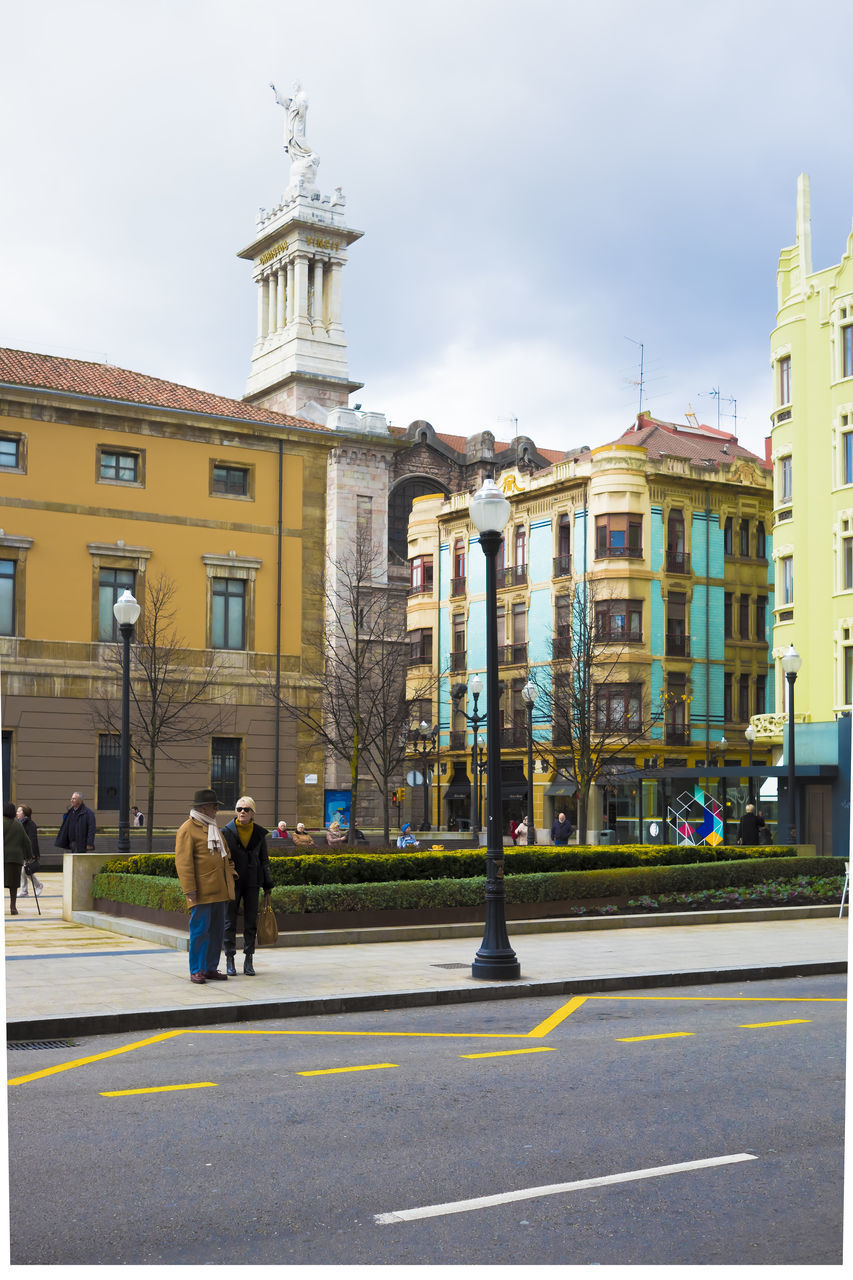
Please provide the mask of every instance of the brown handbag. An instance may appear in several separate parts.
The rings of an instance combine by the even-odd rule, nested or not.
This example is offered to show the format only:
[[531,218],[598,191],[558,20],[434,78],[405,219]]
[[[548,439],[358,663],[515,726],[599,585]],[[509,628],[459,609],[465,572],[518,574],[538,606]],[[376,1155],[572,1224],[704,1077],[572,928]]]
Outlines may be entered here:
[[270,896],[265,896],[263,904],[259,913],[257,932],[257,941],[259,945],[275,945],[278,937],[278,927]]

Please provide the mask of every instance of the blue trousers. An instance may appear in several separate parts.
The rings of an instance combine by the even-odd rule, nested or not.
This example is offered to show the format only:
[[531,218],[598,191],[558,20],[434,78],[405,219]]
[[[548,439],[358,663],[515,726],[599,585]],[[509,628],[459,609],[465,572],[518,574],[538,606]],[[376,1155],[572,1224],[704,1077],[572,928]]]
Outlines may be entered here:
[[191,908],[189,927],[189,963],[190,973],[204,973],[218,968],[222,948],[226,909],[226,901],[195,905]]

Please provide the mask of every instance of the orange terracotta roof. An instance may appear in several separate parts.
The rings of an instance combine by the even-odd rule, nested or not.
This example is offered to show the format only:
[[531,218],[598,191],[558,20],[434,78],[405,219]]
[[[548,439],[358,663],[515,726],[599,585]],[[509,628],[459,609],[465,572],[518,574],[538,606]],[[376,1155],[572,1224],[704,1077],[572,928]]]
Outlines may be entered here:
[[739,458],[754,462],[764,470],[770,469],[764,459],[738,444],[736,436],[705,425],[675,424],[653,418],[647,413],[642,413],[632,427],[611,443],[641,446],[647,450],[650,457],[658,458],[668,455],[682,457],[692,461],[711,461],[723,465]]
[[91,398],[194,413],[201,415],[320,431],[328,429],[305,419],[280,413],[244,402],[110,365],[4,348],[0,348],[0,384],[60,392]]

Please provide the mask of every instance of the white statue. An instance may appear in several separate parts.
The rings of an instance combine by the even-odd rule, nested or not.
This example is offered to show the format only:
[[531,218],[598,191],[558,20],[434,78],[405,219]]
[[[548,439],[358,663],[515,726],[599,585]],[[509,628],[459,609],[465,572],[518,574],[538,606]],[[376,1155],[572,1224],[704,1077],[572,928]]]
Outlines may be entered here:
[[306,123],[308,100],[298,81],[291,97],[282,97],[271,82],[270,86],[275,94],[276,102],[286,110],[285,151],[290,155],[291,161],[290,183],[292,187],[302,180],[310,187],[314,186],[319,159],[306,140]]

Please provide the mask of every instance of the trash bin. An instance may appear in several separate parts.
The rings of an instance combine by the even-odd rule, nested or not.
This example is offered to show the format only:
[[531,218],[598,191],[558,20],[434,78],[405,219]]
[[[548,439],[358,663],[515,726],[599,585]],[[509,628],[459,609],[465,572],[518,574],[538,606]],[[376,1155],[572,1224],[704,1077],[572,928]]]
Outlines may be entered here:
[[600,832],[599,839],[599,844],[613,844],[617,842],[616,837],[616,832],[613,830],[605,828]]

